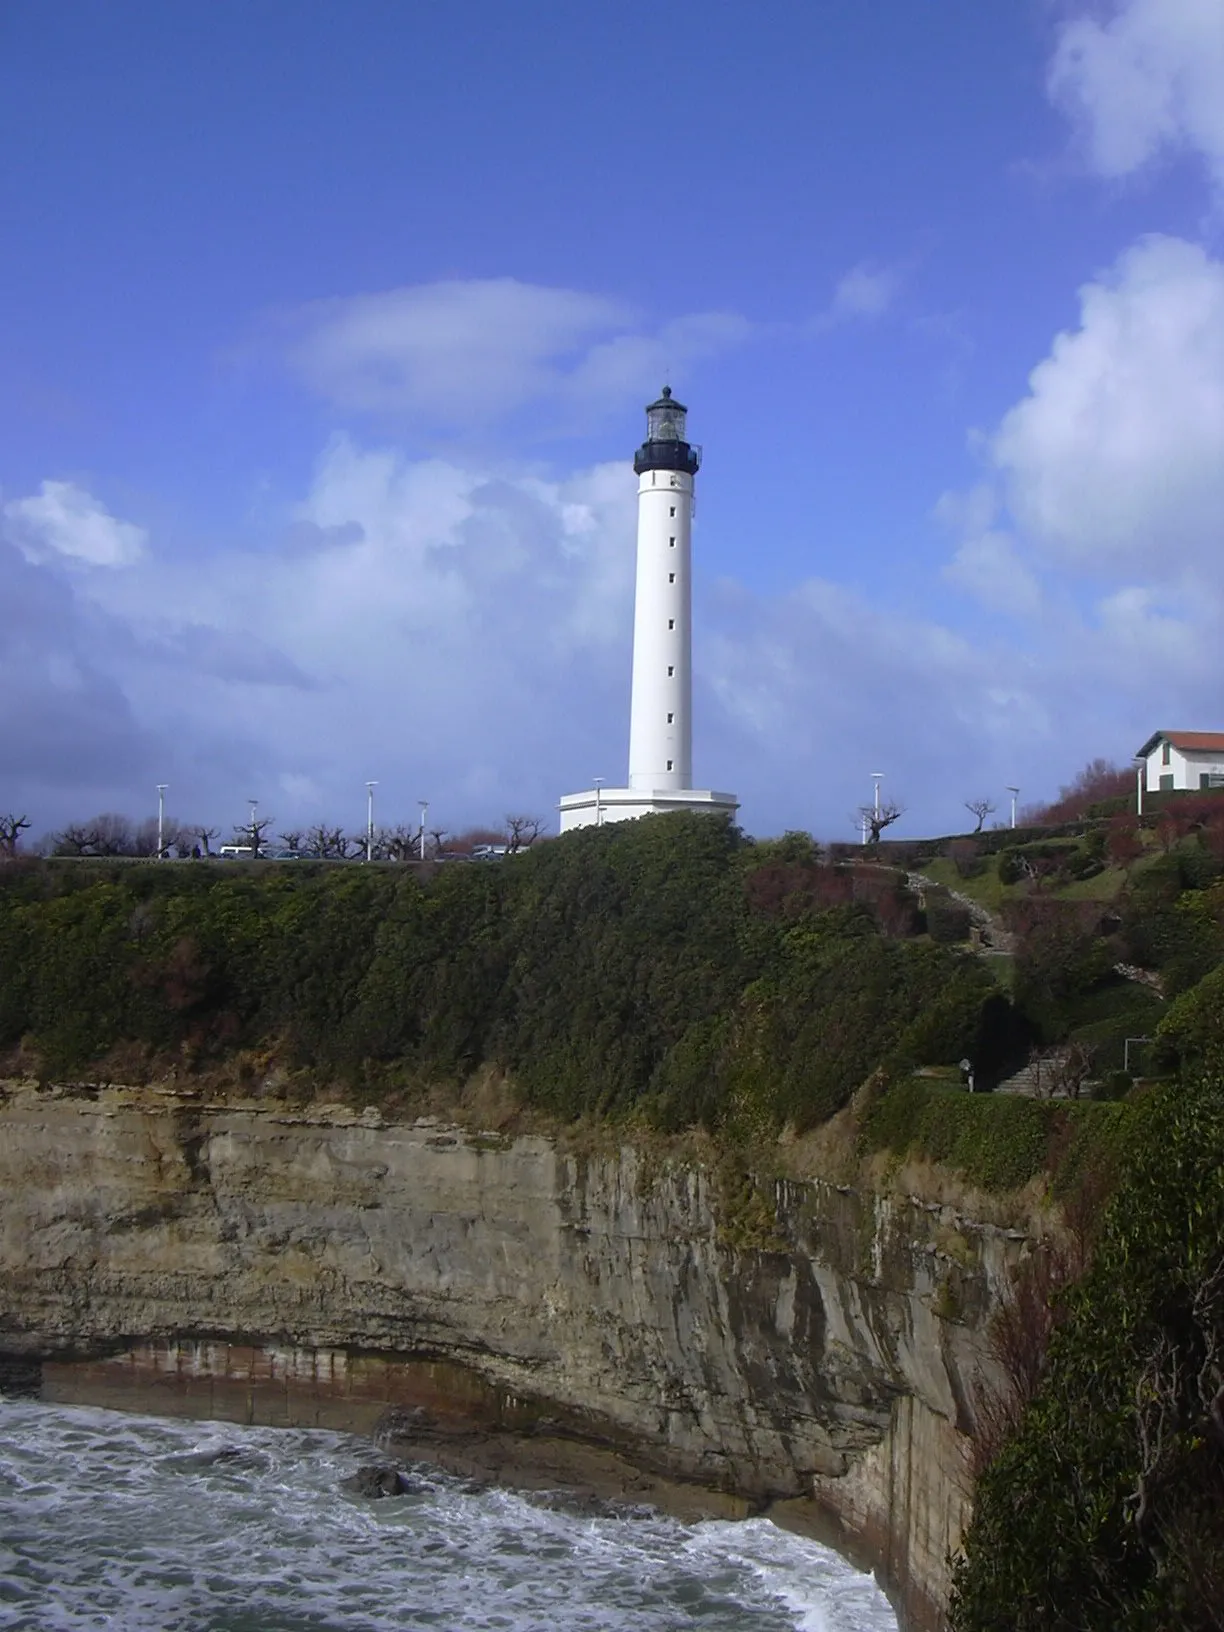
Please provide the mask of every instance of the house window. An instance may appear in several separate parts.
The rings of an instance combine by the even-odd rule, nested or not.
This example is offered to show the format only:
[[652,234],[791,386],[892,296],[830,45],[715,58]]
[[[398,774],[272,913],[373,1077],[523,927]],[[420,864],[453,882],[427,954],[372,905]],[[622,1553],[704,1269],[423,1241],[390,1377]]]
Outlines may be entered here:
[[667,712],[667,723],[670,724],[674,723],[674,712]]
[[1162,792],[1174,790],[1174,776],[1171,774],[1164,775],[1162,774],[1159,779],[1159,787]]
[[668,619],[668,626],[669,630],[674,630],[675,626],[675,619]]
[[1171,745],[1167,740],[1162,743],[1161,763],[1166,766],[1171,763]]
[[1212,773],[1206,772],[1201,772],[1199,785],[1201,790],[1205,790],[1213,787],[1214,781]]
[[674,676],[674,666],[670,665],[667,668],[667,673],[669,677]]

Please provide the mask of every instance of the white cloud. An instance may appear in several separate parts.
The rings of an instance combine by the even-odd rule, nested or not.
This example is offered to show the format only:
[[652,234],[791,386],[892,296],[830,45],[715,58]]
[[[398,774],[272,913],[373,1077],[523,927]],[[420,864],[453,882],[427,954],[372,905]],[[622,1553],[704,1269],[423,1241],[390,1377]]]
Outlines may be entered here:
[[832,300],[831,312],[834,317],[876,317],[884,314],[892,305],[900,289],[901,279],[898,269],[875,266],[869,263],[861,263],[848,271],[839,281]]
[[1050,559],[1077,569],[1149,569],[1161,575],[1216,566],[1224,501],[1224,266],[1193,243],[1151,236],[1127,251],[1109,273],[1082,288],[1080,326],[1055,338],[1050,354],[1031,374],[1029,394],[1005,416],[988,449],[1016,523]]
[[967,591],[987,609],[1019,617],[1033,617],[1041,611],[1043,602],[1041,587],[1036,576],[1023,561],[1012,538],[1006,533],[989,530],[965,539],[944,571],[945,578]]
[[113,517],[101,502],[72,482],[45,480],[36,495],[4,503],[3,515],[9,534],[31,562],[59,557],[93,566],[118,567],[131,566],[143,556],[148,534],[140,527]]
[[1122,178],[1167,151],[1188,150],[1204,157],[1218,185],[1224,186],[1224,9],[1219,0],[1114,0],[1107,18],[1082,14],[1063,25],[1049,74],[1050,95],[1077,123],[1090,165],[1103,176]]
[[893,306],[902,286],[903,268],[884,266],[865,261],[854,265],[838,280],[828,306],[807,322],[805,331],[811,336],[820,336],[841,324],[857,320],[868,321],[884,316]]
[[741,342],[750,331],[745,319],[726,313],[690,314],[652,330],[626,304],[583,292],[533,285],[507,278],[442,282],[314,303],[294,314],[290,362],[312,389],[343,407],[406,414],[442,430],[484,424],[529,404],[541,405],[542,427],[551,434],[564,428],[565,416],[657,388],[664,375]]
[[415,819],[417,798],[430,797],[438,820],[451,827],[521,807],[547,813],[573,778],[616,774],[625,749],[620,704],[628,685],[635,484],[627,465],[595,466],[552,481],[521,467],[483,468],[437,460],[412,462],[395,450],[337,437],[323,450],[307,494],[287,522],[282,544],[215,557],[204,575],[186,560],[151,561],[131,575],[91,578],[81,591],[132,634],[123,662],[124,688],[138,700],[142,719],[187,747],[198,768],[165,772],[183,805],[237,821],[243,796],[257,794],[281,823],[329,810],[357,824],[352,803],[376,777],[381,821]]

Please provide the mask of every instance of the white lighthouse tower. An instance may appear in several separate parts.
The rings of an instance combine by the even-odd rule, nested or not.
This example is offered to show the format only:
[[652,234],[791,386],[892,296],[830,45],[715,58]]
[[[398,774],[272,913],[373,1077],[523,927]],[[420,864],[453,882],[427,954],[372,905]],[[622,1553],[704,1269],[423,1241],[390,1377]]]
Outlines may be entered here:
[[691,533],[695,476],[700,464],[701,451],[686,440],[686,410],[665,386],[662,395],[647,407],[647,437],[633,460],[638,479],[637,557],[628,786],[566,795],[560,801],[560,831],[676,810],[734,813],[739,805],[734,795],[692,788]]

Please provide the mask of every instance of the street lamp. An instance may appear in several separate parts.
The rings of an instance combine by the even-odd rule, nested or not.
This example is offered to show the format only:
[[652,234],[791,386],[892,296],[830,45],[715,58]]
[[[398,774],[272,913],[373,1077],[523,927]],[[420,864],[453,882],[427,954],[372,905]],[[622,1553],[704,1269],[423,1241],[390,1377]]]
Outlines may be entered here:
[[595,826],[603,825],[603,809],[601,799],[601,791],[604,780],[601,776],[592,778],[595,794]]
[[378,785],[376,781],[366,781],[367,795],[367,824],[366,847],[366,863],[372,862],[372,857],[374,837],[374,788]]
[[1016,808],[1018,795],[1020,790],[1019,787],[1008,785],[1007,791],[1011,794],[1011,828],[1015,829],[1016,825],[1017,815]]
[[249,829],[250,837],[251,859],[258,859],[258,836],[256,827],[258,799],[248,796],[248,801],[250,808],[250,825]]
[[428,801],[419,800],[420,814],[419,837],[419,860],[424,863],[426,857],[426,819],[428,808]]
[[168,788],[167,784],[157,784],[158,800],[158,860],[165,860],[164,831],[165,795]]
[[880,784],[885,773],[871,773],[874,784],[874,812],[877,819],[880,813]]

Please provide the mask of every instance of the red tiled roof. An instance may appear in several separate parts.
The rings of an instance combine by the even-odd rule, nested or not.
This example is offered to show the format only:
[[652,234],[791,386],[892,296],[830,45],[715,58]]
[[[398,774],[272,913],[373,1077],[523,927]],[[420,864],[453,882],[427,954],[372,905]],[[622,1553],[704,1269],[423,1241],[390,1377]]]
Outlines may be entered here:
[[1154,734],[1144,745],[1137,757],[1145,757],[1161,740],[1167,740],[1175,747],[1184,752],[1207,752],[1224,753],[1224,732],[1161,731]]

